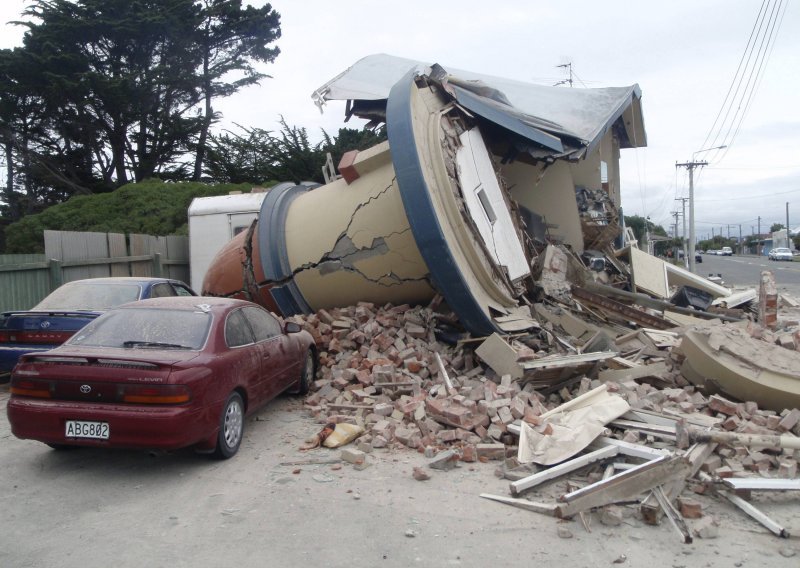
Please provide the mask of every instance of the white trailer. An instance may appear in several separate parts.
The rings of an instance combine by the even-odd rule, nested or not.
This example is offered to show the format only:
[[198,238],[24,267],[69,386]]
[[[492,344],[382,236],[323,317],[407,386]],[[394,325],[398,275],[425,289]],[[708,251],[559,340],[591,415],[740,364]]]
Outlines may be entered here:
[[241,194],[196,198],[192,200],[188,210],[188,215],[190,250],[190,265],[191,287],[200,294],[206,272],[217,252],[231,239],[240,232],[248,229],[253,220],[257,218],[267,192],[254,192]]

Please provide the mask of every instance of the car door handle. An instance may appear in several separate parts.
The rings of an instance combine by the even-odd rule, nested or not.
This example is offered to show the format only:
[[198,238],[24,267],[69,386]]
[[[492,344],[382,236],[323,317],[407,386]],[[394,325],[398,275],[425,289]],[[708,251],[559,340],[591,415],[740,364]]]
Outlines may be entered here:
[[263,354],[263,358],[266,359],[272,358],[271,357],[271,353],[269,352],[267,352]]

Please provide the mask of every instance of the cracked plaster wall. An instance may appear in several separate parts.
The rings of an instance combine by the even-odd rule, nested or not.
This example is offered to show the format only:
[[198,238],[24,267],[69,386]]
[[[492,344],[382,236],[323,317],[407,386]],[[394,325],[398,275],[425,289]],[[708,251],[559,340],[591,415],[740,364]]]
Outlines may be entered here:
[[293,201],[286,219],[286,233],[287,251],[295,282],[306,300],[313,309],[355,304],[360,301],[404,303],[418,303],[430,300],[435,293],[428,281],[428,269],[418,250],[405,213],[387,147],[382,165],[349,185],[342,179],[299,196]]

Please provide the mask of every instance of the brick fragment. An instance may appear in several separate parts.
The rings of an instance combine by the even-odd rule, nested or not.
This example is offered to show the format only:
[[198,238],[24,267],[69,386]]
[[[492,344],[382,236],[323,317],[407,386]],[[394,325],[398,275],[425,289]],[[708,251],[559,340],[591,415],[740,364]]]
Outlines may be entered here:
[[446,450],[441,452],[428,464],[430,468],[444,471],[452,469],[457,466],[458,454],[453,450]]
[[711,395],[708,405],[711,410],[731,416],[738,414],[738,406],[735,402],[730,401],[719,395]]
[[782,432],[787,432],[793,429],[800,421],[800,409],[795,408],[788,412],[780,421],[777,426],[777,429]]
[[679,497],[677,501],[678,507],[680,512],[683,517],[689,519],[689,518],[693,519],[702,518],[702,505],[696,500],[689,497]]
[[504,444],[500,443],[490,443],[486,444],[476,444],[477,457],[481,459],[481,457],[492,460],[496,460],[505,459],[506,455],[506,449]]
[[360,464],[365,462],[366,458],[366,453],[360,450],[351,448],[346,448],[341,451],[340,457],[344,461],[353,464]]

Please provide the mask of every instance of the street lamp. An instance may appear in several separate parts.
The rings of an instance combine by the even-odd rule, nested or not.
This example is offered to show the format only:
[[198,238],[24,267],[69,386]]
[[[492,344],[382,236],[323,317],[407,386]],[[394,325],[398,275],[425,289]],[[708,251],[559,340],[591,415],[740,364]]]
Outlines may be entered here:
[[676,163],[676,167],[686,167],[689,172],[689,246],[688,254],[689,259],[689,270],[694,272],[695,266],[695,234],[694,211],[694,187],[693,174],[695,167],[707,165],[708,163],[704,161],[699,162],[694,159],[697,154],[709,151],[727,148],[727,144],[700,150],[693,152],[691,161],[680,164]]

